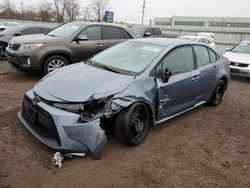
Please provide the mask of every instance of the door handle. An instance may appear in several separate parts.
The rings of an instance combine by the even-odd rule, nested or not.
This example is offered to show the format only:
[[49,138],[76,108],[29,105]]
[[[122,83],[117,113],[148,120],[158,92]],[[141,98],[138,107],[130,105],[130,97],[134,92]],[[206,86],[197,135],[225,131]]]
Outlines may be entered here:
[[197,75],[198,76],[194,76],[192,79],[192,81],[195,81],[199,79],[201,77]]
[[161,99],[160,102],[160,108],[159,106],[160,109],[164,107],[163,106],[167,104],[170,100],[170,98],[164,98],[166,99]]
[[214,66],[213,69],[213,71],[216,71],[218,69],[217,66]]
[[103,47],[103,44],[97,44],[96,47]]

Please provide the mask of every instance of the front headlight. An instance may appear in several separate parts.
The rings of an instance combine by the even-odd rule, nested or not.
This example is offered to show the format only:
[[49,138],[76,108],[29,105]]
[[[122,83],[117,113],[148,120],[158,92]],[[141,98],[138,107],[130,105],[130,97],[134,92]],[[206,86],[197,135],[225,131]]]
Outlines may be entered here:
[[80,113],[84,110],[84,106],[83,105],[79,103],[80,104],[76,104],[60,103],[53,103],[52,106],[53,106],[60,109],[68,111],[75,113]]
[[21,44],[21,46],[19,48],[20,51],[25,50],[31,50],[39,48],[44,44]]

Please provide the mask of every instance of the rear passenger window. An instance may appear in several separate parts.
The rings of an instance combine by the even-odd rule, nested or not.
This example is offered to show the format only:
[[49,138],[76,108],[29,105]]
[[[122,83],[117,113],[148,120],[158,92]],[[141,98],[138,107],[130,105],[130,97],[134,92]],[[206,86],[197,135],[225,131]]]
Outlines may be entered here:
[[210,60],[207,47],[201,46],[194,46],[195,52],[196,52],[197,62],[198,67],[205,65],[210,63]]
[[217,61],[218,58],[216,53],[215,53],[211,50],[209,48],[209,53],[211,62],[213,62]]
[[104,41],[106,39],[121,39],[121,37],[120,30],[117,28],[113,27],[103,26],[103,37]]
[[121,29],[119,29],[120,31],[120,33],[123,39],[131,39],[132,38],[125,30]]
[[161,30],[158,28],[154,28],[152,29],[153,31],[153,35],[161,35]]
[[194,70],[194,60],[193,51],[191,47],[187,46],[188,47],[180,47],[176,49],[175,49],[167,55],[167,56],[163,61],[163,70],[165,70],[165,68],[169,68],[172,72],[174,74],[186,72],[193,70]]
[[36,34],[41,33],[39,28],[27,28],[22,30],[19,32],[23,35]]

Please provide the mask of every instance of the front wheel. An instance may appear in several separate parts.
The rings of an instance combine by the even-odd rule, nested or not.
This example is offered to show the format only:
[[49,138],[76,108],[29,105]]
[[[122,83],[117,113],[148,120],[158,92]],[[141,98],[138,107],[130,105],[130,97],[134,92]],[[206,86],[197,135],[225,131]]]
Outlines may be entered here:
[[45,75],[53,71],[65,66],[69,64],[68,60],[64,57],[60,55],[53,55],[49,57],[48,57],[45,61],[43,69],[44,76]]
[[134,146],[139,145],[145,138],[147,134],[149,128],[150,122],[150,116],[149,111],[146,105],[142,103],[137,102],[132,105],[118,114],[115,121],[115,129],[116,137],[123,143]]
[[224,93],[226,88],[225,83],[223,80],[220,80],[217,84],[214,91],[213,92],[211,99],[208,103],[209,104],[212,106],[216,106],[220,104],[221,100],[223,99]]

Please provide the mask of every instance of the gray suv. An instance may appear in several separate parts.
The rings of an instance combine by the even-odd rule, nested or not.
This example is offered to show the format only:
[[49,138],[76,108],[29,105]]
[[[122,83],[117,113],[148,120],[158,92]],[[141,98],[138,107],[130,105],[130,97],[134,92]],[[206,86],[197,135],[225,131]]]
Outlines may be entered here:
[[6,56],[10,65],[15,69],[25,71],[25,70],[38,71],[46,74],[66,65],[84,60],[103,50],[128,39],[136,37],[135,33],[127,27],[119,25],[103,23],[96,23],[72,22],[62,25],[46,34],[33,35],[17,37],[12,40],[6,50]]

